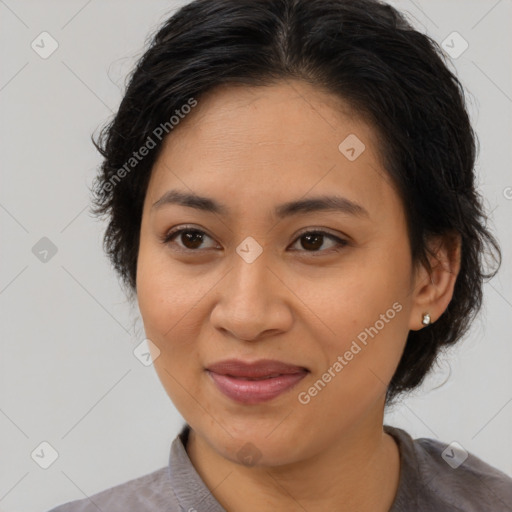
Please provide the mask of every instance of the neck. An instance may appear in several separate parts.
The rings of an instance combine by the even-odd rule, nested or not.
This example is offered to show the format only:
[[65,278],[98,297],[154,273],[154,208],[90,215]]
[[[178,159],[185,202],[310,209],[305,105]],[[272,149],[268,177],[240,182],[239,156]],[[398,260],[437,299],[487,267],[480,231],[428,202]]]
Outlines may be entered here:
[[228,511],[253,512],[264,510],[285,510],[319,512],[329,511],[388,512],[392,504],[398,487],[400,465],[398,448],[392,437],[382,431],[382,412],[379,421],[364,421],[341,433],[335,443],[326,451],[292,464],[268,467],[245,467],[221,456],[204,440],[191,430],[186,450],[194,466],[219,503]]

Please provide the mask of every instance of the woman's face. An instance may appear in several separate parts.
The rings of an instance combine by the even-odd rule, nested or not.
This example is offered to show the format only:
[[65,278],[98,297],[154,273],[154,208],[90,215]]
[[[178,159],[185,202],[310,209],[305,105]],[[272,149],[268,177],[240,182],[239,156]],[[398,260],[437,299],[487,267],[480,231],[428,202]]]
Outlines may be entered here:
[[[340,100],[298,81],[265,87],[232,86],[219,88],[203,98],[167,139],[151,176],[143,210],[137,272],[137,296],[146,334],[160,352],[154,364],[161,381],[174,404],[198,436],[220,455],[232,460],[274,465],[298,461],[329,449],[339,438],[372,425],[380,428],[386,388],[398,364],[409,329],[420,329],[421,313],[414,304],[414,278],[403,207],[379,159],[374,130],[350,112]],[[168,192],[205,198],[181,204]],[[258,363],[265,359],[284,364],[247,367],[241,363]],[[187,230],[164,243],[167,233],[178,228]]]

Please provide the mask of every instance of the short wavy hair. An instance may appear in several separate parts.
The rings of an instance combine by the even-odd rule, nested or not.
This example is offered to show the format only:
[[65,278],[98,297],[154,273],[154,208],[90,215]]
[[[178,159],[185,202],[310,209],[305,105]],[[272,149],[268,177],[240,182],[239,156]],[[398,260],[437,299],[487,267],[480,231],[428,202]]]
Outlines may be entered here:
[[[149,178],[165,137],[155,138],[155,127],[162,127],[172,136],[171,120],[193,98],[199,101],[203,94],[222,84],[265,86],[289,79],[299,79],[343,99],[375,129],[381,142],[379,149],[384,167],[399,193],[406,214],[412,261],[430,270],[428,241],[433,236],[457,233],[461,241],[461,265],[452,300],[441,317],[426,329],[409,332],[404,352],[387,390],[388,405],[398,395],[419,385],[433,365],[440,350],[453,344],[462,337],[481,306],[483,281],[496,274],[501,262],[500,247],[488,228],[481,196],[476,189],[474,169],[477,139],[467,113],[463,86],[449,67],[439,45],[429,37],[413,29],[404,16],[391,6],[376,0],[195,0],[179,9],[158,28],[128,79],[126,90],[118,111],[93,141],[104,159],[92,188],[92,214],[109,217],[103,246],[132,300],[136,295],[136,273],[142,210]],[[135,152],[146,144],[149,137],[155,146],[143,159],[131,161]],[[487,268],[489,262],[496,263],[495,268]],[[127,168],[127,162],[133,163],[133,170]]]

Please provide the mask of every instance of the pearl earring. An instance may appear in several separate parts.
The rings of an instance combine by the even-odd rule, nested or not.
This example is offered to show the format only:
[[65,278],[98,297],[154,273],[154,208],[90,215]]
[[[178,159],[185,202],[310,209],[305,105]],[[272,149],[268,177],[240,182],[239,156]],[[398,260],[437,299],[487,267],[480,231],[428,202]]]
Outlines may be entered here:
[[427,326],[431,324],[431,318],[429,313],[425,313],[424,315],[423,313],[422,324],[425,326]]

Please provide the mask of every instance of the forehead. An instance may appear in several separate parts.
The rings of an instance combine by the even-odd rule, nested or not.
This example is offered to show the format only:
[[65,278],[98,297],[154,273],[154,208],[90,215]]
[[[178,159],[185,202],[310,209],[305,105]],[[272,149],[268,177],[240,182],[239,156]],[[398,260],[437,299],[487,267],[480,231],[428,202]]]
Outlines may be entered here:
[[341,99],[305,83],[296,81],[256,87],[234,85],[218,87],[202,97],[194,109],[167,138],[153,170],[148,191],[148,200],[152,205],[167,190],[176,188],[203,196],[215,197],[234,211],[242,211],[249,203],[269,206],[308,195],[340,194],[374,212],[379,203],[389,208],[386,202],[397,200],[389,178],[382,165],[378,149],[378,133]]

